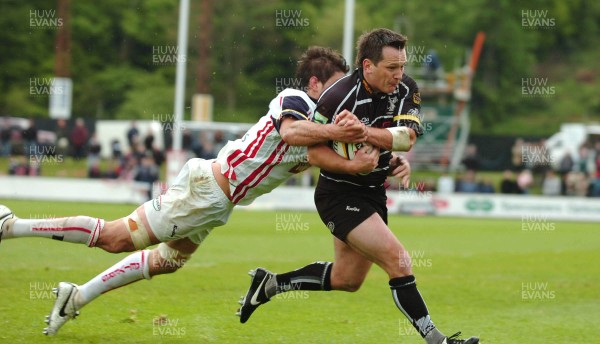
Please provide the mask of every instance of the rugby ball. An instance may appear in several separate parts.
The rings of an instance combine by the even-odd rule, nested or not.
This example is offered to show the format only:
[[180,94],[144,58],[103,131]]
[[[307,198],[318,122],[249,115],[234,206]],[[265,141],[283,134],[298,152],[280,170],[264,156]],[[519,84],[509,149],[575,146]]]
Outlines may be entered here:
[[339,155],[349,160],[353,159],[357,151],[361,149],[363,146],[367,146],[372,147],[369,143],[345,143],[337,141],[334,141],[332,145],[333,150]]

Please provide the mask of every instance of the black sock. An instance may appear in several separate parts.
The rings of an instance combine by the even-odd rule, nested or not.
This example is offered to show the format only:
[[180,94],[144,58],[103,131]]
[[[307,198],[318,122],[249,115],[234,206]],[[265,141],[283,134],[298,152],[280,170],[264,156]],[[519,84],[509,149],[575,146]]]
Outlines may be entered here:
[[276,281],[277,285],[275,290],[269,290],[267,293],[269,297],[272,297],[273,295],[293,290],[323,290],[327,291],[331,290],[331,271],[333,262],[315,262],[302,268],[282,274],[276,274]]
[[396,306],[400,309],[403,314],[410,320],[413,325],[419,332],[422,337],[424,337],[436,328],[430,319],[428,311],[423,299],[416,287],[415,277],[412,275],[407,276],[391,279],[389,283]]

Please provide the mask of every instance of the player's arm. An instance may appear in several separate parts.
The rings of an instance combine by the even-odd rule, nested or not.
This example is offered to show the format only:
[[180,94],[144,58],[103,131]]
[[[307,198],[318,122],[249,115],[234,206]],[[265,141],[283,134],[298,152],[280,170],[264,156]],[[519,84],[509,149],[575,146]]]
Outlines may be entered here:
[[404,98],[403,104],[397,115],[393,117],[394,125],[392,128],[381,129],[368,127],[368,142],[376,146],[393,151],[404,151],[408,152],[416,142],[416,138],[422,135],[424,131],[421,123],[422,117],[420,110],[420,104],[421,102],[419,90],[416,82],[405,74],[402,79],[402,83],[408,87],[409,91]]
[[410,164],[406,158],[400,155],[392,154],[392,158],[390,160],[389,165],[390,167],[388,175],[401,179],[401,184],[404,188],[408,188],[410,180],[411,170]]
[[346,174],[368,173],[377,167],[379,158],[379,149],[370,147],[363,147],[356,153],[354,158],[351,160],[344,158],[338,154],[325,144],[320,144],[308,147],[308,162],[312,165],[333,173]]
[[381,128],[367,127],[367,142],[377,147],[381,147],[383,149],[391,151],[403,151],[408,152],[412,147],[415,144],[417,136],[414,130],[410,128],[402,126],[402,127]]
[[288,144],[292,146],[310,146],[321,143],[324,143],[330,140],[335,141],[339,141],[349,143],[365,142],[367,130],[366,126],[356,119],[356,117],[348,112],[353,118],[348,115],[348,119],[341,125],[335,124],[322,124],[306,120],[300,120],[291,116],[285,116],[281,119],[279,132],[283,140]]

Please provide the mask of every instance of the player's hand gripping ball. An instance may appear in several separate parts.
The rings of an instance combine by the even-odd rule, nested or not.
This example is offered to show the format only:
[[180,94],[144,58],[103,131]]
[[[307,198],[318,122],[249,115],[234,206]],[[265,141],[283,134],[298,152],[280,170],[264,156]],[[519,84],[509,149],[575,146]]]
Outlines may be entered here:
[[333,141],[333,147],[332,147],[335,152],[346,159],[351,160],[355,157],[356,152],[363,147],[371,147],[367,149],[367,153],[371,153],[373,146],[368,143],[345,143],[337,141]]

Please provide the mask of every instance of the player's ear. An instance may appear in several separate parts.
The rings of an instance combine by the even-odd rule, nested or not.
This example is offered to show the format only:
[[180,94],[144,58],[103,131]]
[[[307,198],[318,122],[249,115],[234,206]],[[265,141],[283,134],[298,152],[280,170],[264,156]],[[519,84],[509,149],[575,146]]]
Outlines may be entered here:
[[364,71],[366,71],[370,69],[373,64],[371,60],[365,58],[362,62],[362,66]]
[[308,85],[309,89],[313,90],[318,91],[319,86],[320,82],[316,76],[311,76],[309,80]]
[[309,92],[306,92],[314,98],[318,98],[322,91],[324,85],[323,84],[316,76],[311,76],[308,83],[308,88]]

